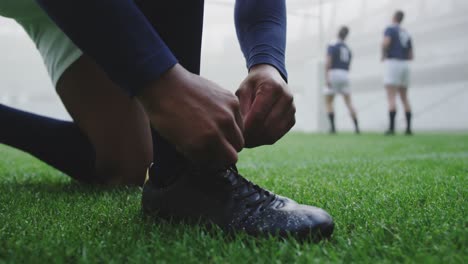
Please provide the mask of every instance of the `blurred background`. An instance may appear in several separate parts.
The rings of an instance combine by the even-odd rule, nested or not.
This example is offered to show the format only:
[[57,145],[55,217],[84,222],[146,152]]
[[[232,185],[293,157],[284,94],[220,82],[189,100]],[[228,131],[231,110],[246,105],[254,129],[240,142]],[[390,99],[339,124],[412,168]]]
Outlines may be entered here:
[[[297,124],[294,129],[299,131],[314,132],[326,131],[328,127],[326,122],[321,91],[323,87],[323,63],[327,44],[335,39],[338,28],[342,25],[348,25],[351,31],[348,41],[354,56],[351,72],[352,91],[363,131],[383,131],[387,126],[387,106],[382,82],[383,66],[380,60],[380,48],[384,28],[388,25],[395,10],[400,9],[407,13],[403,25],[412,34],[416,59],[412,64],[412,80],[409,94],[413,107],[415,131],[468,131],[468,15],[468,0],[287,0],[288,12],[288,33],[287,62],[290,86],[295,95],[297,108]],[[70,119],[54,90],[38,53],[26,34],[14,21],[0,17],[0,103],[54,117],[65,119]],[[202,75],[217,82],[231,91],[235,91],[246,74],[245,63],[238,45],[233,20],[234,0],[206,0],[202,66]],[[352,130],[352,124],[340,97],[335,101],[338,130]],[[397,127],[402,128],[404,120],[401,109]]]

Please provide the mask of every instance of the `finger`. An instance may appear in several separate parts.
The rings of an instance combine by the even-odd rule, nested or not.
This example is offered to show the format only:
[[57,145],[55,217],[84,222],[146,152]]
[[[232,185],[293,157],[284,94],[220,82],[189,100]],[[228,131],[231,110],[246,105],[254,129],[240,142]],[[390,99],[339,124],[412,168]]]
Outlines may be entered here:
[[238,106],[237,108],[234,109],[234,113],[235,121],[239,129],[241,130],[241,131],[243,135],[244,129],[244,120],[240,110]]
[[245,118],[245,123],[244,127],[245,131],[258,129],[263,126],[264,121],[270,112],[277,99],[279,94],[272,89],[263,88],[259,88],[251,107],[250,110]]
[[210,166],[215,166],[219,168],[220,168],[232,165],[237,163],[238,159],[238,153],[236,149],[225,139],[221,139],[221,140],[217,145],[216,143],[216,148],[213,153],[214,154],[212,158],[212,165]]
[[288,123],[290,118],[294,117],[294,113],[289,113],[290,116],[288,116],[288,112],[292,111],[291,107],[295,109],[293,98],[292,95],[288,94],[279,99],[272,108],[271,112],[270,112],[265,120],[264,126],[267,130],[274,129],[280,126],[284,123]]
[[296,110],[293,104],[288,111],[284,112],[282,119],[274,129],[268,129],[269,136],[266,136],[269,140],[268,144],[272,144],[276,142],[280,139],[287,133],[288,133],[295,124],[296,123],[295,114]]
[[249,111],[251,107],[253,100],[253,89],[249,89],[247,86],[243,86],[236,91],[236,96],[238,97],[240,105],[240,113],[245,117]]
[[233,126],[228,129],[225,133],[225,138],[236,151],[239,152],[243,149],[245,144],[244,139],[243,130],[235,123],[234,122]]
[[235,104],[234,102],[231,106],[230,112],[225,114],[222,118],[219,119],[218,126],[219,126],[218,135],[219,137],[227,140],[236,150],[240,152],[244,147],[243,124],[242,118],[239,111],[239,105],[236,98]]

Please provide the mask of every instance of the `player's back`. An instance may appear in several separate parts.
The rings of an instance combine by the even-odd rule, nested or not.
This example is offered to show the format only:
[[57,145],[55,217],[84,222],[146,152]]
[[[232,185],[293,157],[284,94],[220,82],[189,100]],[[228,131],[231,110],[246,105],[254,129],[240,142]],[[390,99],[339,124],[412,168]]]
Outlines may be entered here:
[[328,50],[328,54],[331,58],[331,69],[339,69],[349,71],[352,57],[352,53],[349,47],[342,41],[338,41],[335,43],[333,43],[329,45]]
[[387,59],[407,60],[411,59],[410,58],[410,51],[412,48],[412,40],[410,34],[404,29],[398,25],[392,25],[387,27],[385,31],[385,36],[391,39],[390,45],[387,54]]

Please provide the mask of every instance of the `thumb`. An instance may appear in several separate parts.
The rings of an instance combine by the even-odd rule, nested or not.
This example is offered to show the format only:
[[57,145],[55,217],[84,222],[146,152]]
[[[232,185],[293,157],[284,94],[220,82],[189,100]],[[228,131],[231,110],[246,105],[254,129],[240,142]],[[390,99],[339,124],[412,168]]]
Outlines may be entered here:
[[253,94],[252,89],[245,85],[243,86],[237,90],[236,95],[238,97],[240,106],[240,111],[243,117],[245,118],[250,110],[251,106],[253,102]]

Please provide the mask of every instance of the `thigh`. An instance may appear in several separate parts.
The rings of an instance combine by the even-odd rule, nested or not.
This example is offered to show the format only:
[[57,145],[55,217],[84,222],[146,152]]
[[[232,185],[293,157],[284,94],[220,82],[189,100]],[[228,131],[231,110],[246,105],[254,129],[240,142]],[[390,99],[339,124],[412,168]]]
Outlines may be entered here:
[[396,96],[398,88],[396,86],[390,85],[386,85],[386,89],[387,97],[389,100],[394,100]]
[[144,0],[135,0],[135,2],[179,61],[180,64],[193,73],[200,74],[200,67],[201,47],[203,23],[204,0],[176,0],[166,1]]
[[343,98],[345,103],[348,107],[350,107],[352,103],[351,99],[351,95],[349,93],[347,94],[343,94]]
[[[95,149],[97,166],[104,170],[109,170],[114,175],[105,175],[111,177],[118,175],[131,178],[138,184],[143,181],[145,173],[144,168],[148,166],[152,158],[152,142],[149,122],[141,106],[137,100],[129,97],[111,81],[103,71],[88,57],[84,55],[70,66],[61,77],[57,85],[57,91],[66,108],[74,120],[91,141]],[[120,179],[127,183],[130,179]]]

